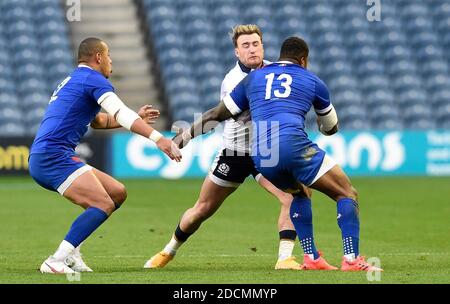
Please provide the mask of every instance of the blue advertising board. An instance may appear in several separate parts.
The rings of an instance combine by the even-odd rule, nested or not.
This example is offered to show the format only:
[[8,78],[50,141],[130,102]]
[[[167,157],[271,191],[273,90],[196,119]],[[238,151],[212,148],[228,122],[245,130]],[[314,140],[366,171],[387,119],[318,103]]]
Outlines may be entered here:
[[[316,132],[311,132],[308,136],[340,164],[346,173],[351,176],[423,175],[450,175],[450,131],[400,131],[384,132],[380,131],[364,132],[340,132],[332,136],[324,136]],[[206,175],[210,166],[222,144],[222,135],[217,133],[205,135],[194,139],[182,150],[183,158],[182,163],[175,163],[158,150],[155,144],[142,137],[125,133],[118,133],[113,135],[112,142],[112,175],[123,178],[149,177],[175,179],[185,177],[202,177]],[[172,135],[166,131],[165,136]]]

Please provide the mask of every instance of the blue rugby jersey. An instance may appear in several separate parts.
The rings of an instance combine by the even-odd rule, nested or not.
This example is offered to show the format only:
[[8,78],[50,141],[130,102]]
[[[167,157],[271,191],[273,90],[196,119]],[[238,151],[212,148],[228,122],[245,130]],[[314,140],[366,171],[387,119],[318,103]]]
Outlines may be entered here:
[[230,112],[235,115],[250,108],[252,120],[254,124],[253,139],[253,149],[257,148],[256,145],[266,144],[266,140],[270,138],[272,125],[279,125],[279,142],[288,141],[293,137],[303,139],[305,144],[310,143],[305,130],[305,116],[312,106],[318,114],[326,113],[332,108],[328,89],[322,80],[311,72],[296,64],[286,61],[271,64],[252,72],[237,85],[231,93],[224,98],[224,102]]
[[32,146],[30,153],[62,152],[66,151],[73,152],[83,136],[87,131],[89,125],[98,113],[101,108],[97,101],[106,93],[115,91],[110,82],[100,73],[87,66],[80,65],[60,84],[54,92],[51,98]]

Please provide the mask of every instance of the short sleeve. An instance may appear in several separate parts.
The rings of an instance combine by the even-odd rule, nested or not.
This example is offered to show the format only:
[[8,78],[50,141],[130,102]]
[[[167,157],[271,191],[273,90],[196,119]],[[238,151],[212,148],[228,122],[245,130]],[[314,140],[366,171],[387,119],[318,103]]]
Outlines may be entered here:
[[85,84],[84,83],[85,88],[89,95],[93,97],[97,102],[101,101],[101,97],[107,93],[114,92],[114,89],[112,85],[108,79],[107,79],[102,75],[98,73],[91,73],[87,78]]
[[225,78],[222,82],[220,96],[221,99],[225,98],[225,96],[231,92],[233,88],[230,84],[230,81],[229,81],[226,76]]
[[314,108],[317,114],[324,114],[328,112],[331,108],[332,107],[330,99],[329,91],[327,87],[323,81],[319,79],[317,79],[315,83],[315,97],[313,103]]
[[242,80],[232,91],[232,92],[226,95],[223,100],[225,104],[225,105],[230,112],[231,114],[235,115],[240,113],[248,109],[249,107],[249,103],[246,95],[246,91],[245,84],[248,76]]

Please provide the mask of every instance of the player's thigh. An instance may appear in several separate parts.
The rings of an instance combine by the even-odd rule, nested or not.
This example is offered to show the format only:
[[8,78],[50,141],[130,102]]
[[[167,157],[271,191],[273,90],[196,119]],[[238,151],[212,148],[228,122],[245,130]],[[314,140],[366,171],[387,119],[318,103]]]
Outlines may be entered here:
[[348,176],[344,172],[339,165],[334,165],[334,166],[314,182],[310,187],[319,191],[325,194],[337,202],[340,198],[349,197],[355,200],[358,199],[356,190],[353,187]]
[[200,191],[199,197],[194,207],[203,213],[210,214],[214,213],[221,205],[225,199],[235,191],[238,187],[227,187],[221,186],[212,181],[208,175],[204,181]]
[[95,168],[92,169],[94,170],[92,170],[94,174],[98,179],[106,191],[113,201],[113,202],[117,204],[121,204],[126,200],[127,196],[127,194],[125,186],[120,182],[115,179],[109,175]]
[[99,180],[95,175],[91,169],[76,178],[64,192],[63,196],[75,203],[85,208],[92,207],[96,207],[101,209],[110,215],[114,208],[114,204],[110,197],[103,186]]

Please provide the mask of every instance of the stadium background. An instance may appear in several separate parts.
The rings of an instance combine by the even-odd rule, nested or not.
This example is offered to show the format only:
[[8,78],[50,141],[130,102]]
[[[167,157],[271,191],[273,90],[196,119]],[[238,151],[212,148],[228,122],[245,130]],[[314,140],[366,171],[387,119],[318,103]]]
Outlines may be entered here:
[[[307,117],[307,132],[339,162],[353,179],[363,198],[363,229],[367,227],[367,252],[393,264],[394,274],[386,282],[449,282],[450,232],[449,183],[450,167],[450,2],[446,0],[387,0],[373,1],[351,0],[93,0],[73,1],[47,0],[0,0],[0,220],[2,228],[0,260],[0,282],[40,282],[38,274],[29,275],[30,267],[53,249],[69,221],[77,212],[55,195],[38,188],[27,175],[28,150],[52,92],[76,65],[76,47],[83,38],[94,36],[104,39],[110,45],[113,68],[111,80],[119,95],[134,110],[149,102],[163,113],[154,127],[169,131],[174,122],[193,121],[195,114],[210,108],[218,102],[221,80],[235,62],[233,47],[228,33],[235,24],[256,23],[262,28],[266,60],[276,60],[281,42],[288,36],[299,35],[310,45],[310,69],[327,83],[340,119],[341,133],[326,139],[316,132],[314,114]],[[150,279],[135,266],[159,249],[169,237],[183,211],[195,202],[201,182],[220,144],[220,133],[198,139],[186,147],[182,164],[172,164],[149,142],[121,131],[109,132],[90,131],[77,151],[87,162],[121,179],[129,189],[129,206],[105,228],[94,235],[98,244],[86,245],[101,266],[99,277],[88,276],[84,280],[90,282],[128,281],[139,282],[258,282],[257,275],[269,271],[276,253],[276,221],[278,205],[249,180],[213,218],[204,224],[206,228],[178,258],[181,272],[159,274]],[[334,258],[339,256],[339,243],[332,204],[319,194],[314,194],[317,199],[316,229]],[[278,283],[299,282],[367,282],[364,276],[274,274],[268,280]],[[125,220],[136,225],[127,228],[142,233],[141,238],[113,232]],[[125,276],[109,276],[108,254],[116,257],[115,271],[129,270]],[[209,265],[218,261],[224,276],[222,281],[209,273]],[[234,268],[242,259],[248,267],[242,275]],[[51,223],[45,208],[63,217]],[[114,241],[101,242],[106,230],[114,235]],[[135,252],[120,252],[121,248],[140,244]],[[398,263],[403,263],[413,268],[407,276]],[[35,250],[36,256],[27,254],[23,265],[24,248]],[[223,238],[217,248],[210,244],[216,238]],[[204,278],[194,275],[198,266]],[[32,237],[37,224],[42,231]],[[225,275],[233,262],[231,276]],[[185,277],[186,269],[194,273]],[[249,231],[241,239],[242,231]]]

